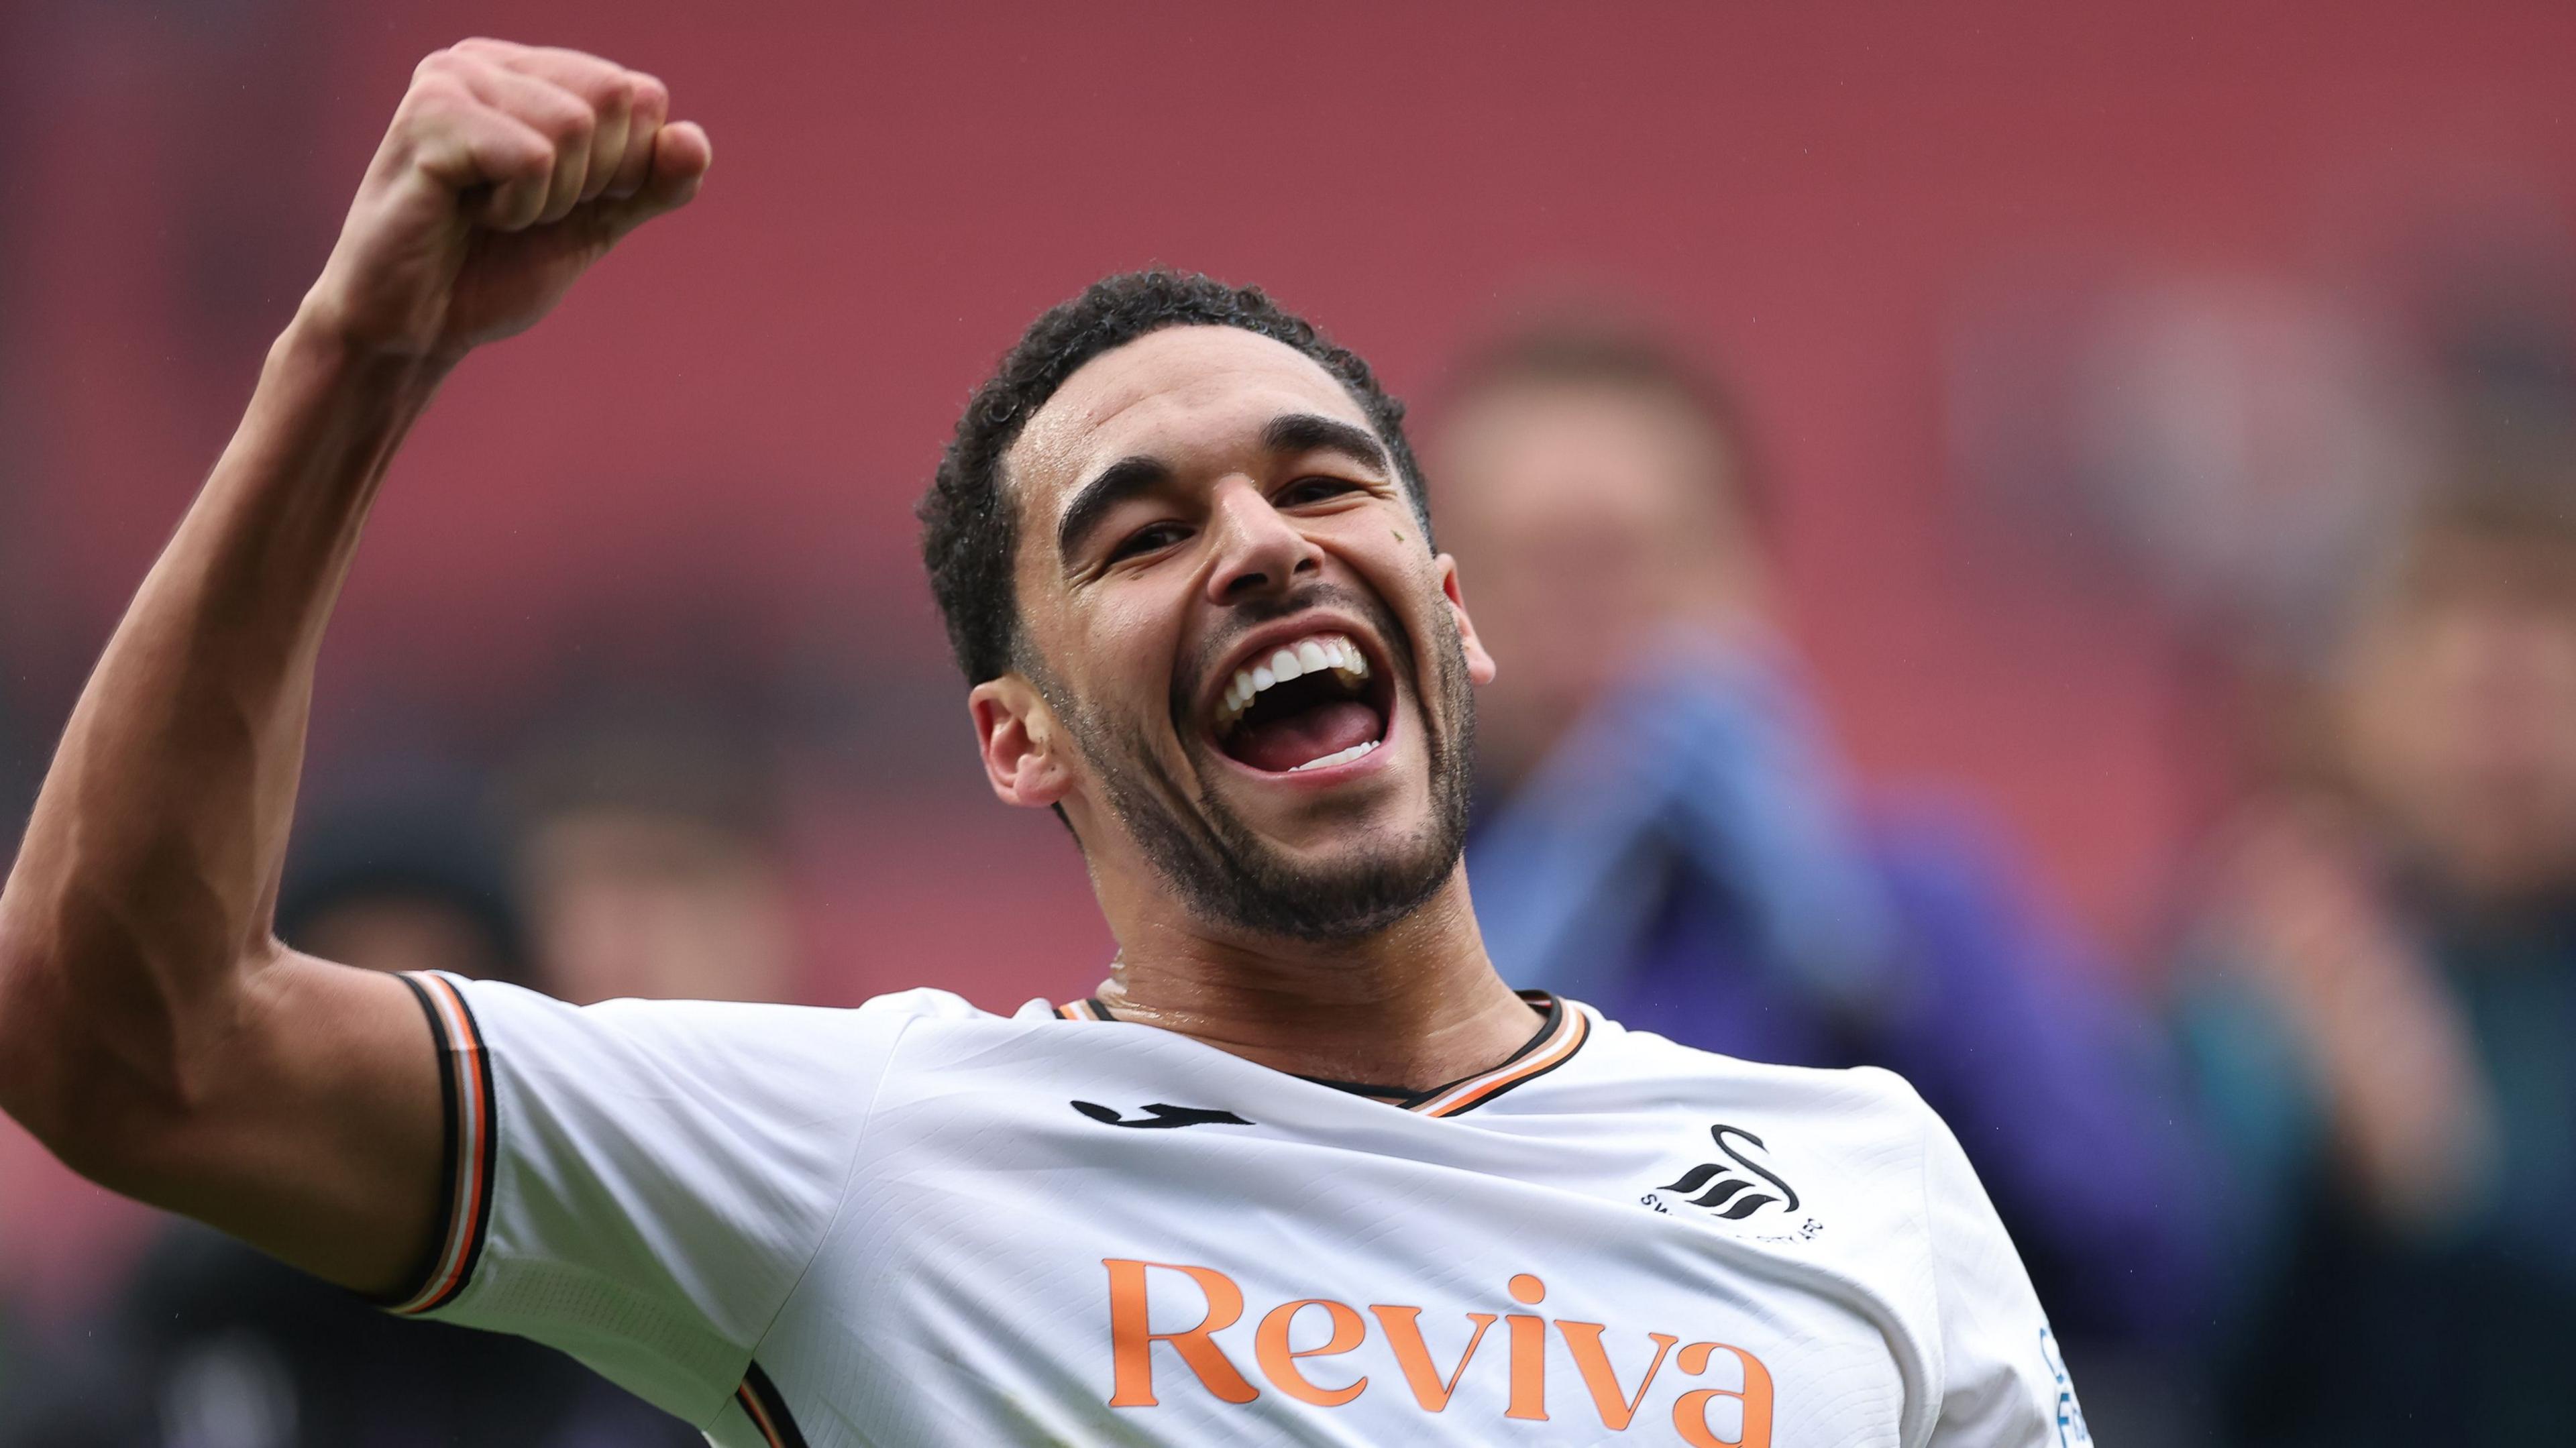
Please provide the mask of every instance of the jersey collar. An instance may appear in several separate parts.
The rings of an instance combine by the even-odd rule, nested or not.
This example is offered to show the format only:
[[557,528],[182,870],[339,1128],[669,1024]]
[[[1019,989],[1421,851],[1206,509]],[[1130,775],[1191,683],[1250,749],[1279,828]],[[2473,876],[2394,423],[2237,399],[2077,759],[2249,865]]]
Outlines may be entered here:
[[[1541,1023],[1530,1039],[1502,1063],[1458,1080],[1424,1091],[1315,1077],[1299,1079],[1388,1103],[1417,1114],[1450,1117],[1468,1111],[1557,1068],[1573,1057],[1589,1037],[1589,1023],[1585,1013],[1545,991],[1530,990],[1518,993],[1541,1015]],[[1056,1015],[1065,1020],[1111,1022],[1117,1020],[1096,996],[1054,1007]]]

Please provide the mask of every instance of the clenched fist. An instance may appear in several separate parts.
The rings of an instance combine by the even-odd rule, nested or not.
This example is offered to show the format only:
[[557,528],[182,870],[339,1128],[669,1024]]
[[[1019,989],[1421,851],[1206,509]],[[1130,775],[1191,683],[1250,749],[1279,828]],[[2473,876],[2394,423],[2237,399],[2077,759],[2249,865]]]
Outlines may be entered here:
[[304,304],[307,320],[363,352],[450,362],[472,347],[522,331],[543,316],[583,271],[634,226],[690,201],[711,161],[710,142],[695,123],[668,121],[669,94],[659,80],[580,52],[476,38],[423,60],[367,173],[330,259]]

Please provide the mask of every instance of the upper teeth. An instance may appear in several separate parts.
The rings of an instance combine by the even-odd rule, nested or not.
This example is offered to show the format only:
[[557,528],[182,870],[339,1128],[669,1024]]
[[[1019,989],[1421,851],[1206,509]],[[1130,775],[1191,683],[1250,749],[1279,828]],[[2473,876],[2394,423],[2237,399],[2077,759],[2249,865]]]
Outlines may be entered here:
[[1228,685],[1215,720],[1220,735],[1232,729],[1255,697],[1277,684],[1329,668],[1340,674],[1346,683],[1355,683],[1369,675],[1365,657],[1352,641],[1341,635],[1317,634],[1280,648],[1265,660],[1238,670]]

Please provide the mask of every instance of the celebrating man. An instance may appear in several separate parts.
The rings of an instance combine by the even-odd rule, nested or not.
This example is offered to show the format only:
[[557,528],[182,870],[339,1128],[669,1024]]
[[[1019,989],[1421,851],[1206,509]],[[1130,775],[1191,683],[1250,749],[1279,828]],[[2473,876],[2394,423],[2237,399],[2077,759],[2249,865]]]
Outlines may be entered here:
[[331,261],[272,352],[245,421],[118,631],[76,711],[0,905],[0,1102],[75,1168],[121,1191],[200,1217],[393,1308],[548,1341],[706,1430],[716,1444],[1336,1442],[2039,1445],[2082,1440],[2081,1417],[2028,1280],[1950,1133],[1894,1076],[1759,1067],[1628,1032],[1576,1003],[1506,989],[1480,946],[1460,859],[1473,687],[1494,671],[1431,532],[1400,412],[1363,363],[1257,293],[1163,272],[1112,278],[1040,319],[971,402],[923,509],[926,551],[993,788],[1008,803],[1057,808],[1079,842],[1121,954],[1098,996],[998,1017],[924,990],[844,1011],[629,1001],[578,1010],[505,985],[355,971],[282,948],[269,924],[322,628],[387,460],[442,378],[473,347],[528,327],[628,229],[693,197],[712,153],[652,78],[569,52],[473,40],[424,62],[370,170]]

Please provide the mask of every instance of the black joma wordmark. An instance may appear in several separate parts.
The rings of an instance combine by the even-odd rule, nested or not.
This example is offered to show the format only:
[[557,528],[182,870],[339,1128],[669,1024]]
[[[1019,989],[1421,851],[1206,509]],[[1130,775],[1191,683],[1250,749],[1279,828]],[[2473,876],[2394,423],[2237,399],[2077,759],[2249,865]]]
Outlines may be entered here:
[[1166,1129],[1200,1125],[1250,1125],[1254,1124],[1229,1111],[1154,1103],[1143,1106],[1144,1116],[1125,1118],[1117,1110],[1088,1101],[1074,1100],[1068,1104],[1088,1118],[1106,1125],[1139,1129]]

